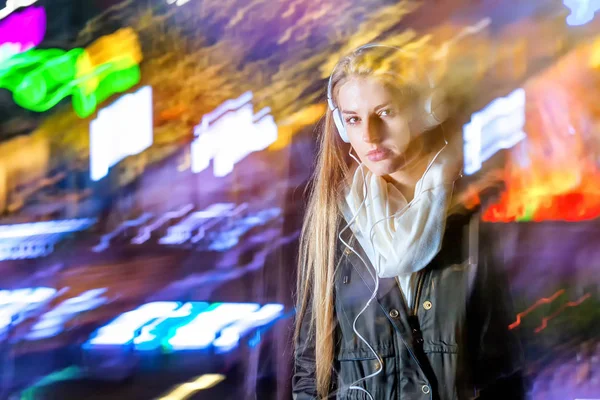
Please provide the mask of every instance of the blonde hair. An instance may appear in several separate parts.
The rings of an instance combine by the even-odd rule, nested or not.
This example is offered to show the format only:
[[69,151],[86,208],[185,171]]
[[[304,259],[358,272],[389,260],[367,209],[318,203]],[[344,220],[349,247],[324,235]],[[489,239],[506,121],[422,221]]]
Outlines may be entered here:
[[[334,303],[334,283],[338,227],[340,221],[341,211],[339,207],[341,198],[340,186],[349,175],[349,170],[347,148],[340,138],[333,120],[332,112],[328,109],[319,140],[317,160],[300,240],[300,249],[297,286],[297,313],[294,338],[297,347],[301,347],[300,338],[301,330],[307,330],[308,335],[305,339],[314,342],[316,358],[316,384],[319,397],[328,397],[331,385],[334,356],[335,338]],[[349,78],[357,76],[375,76],[382,77],[388,81],[390,75],[394,75],[397,84],[397,72],[390,73],[390,66],[378,52],[355,52],[341,60],[332,73],[332,92],[335,103],[340,86]],[[308,327],[301,326],[308,321]]]

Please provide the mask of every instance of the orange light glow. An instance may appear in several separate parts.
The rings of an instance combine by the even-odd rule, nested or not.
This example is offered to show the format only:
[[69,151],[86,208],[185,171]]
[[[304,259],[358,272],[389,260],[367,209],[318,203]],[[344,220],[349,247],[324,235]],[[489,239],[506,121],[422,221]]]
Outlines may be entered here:
[[592,96],[598,83],[594,73],[582,59],[589,60],[592,48],[588,47],[573,52],[540,76],[528,82],[525,86],[527,97],[525,132],[528,138],[510,150],[504,173],[506,189],[497,203],[490,206],[483,215],[484,220],[490,222],[535,221],[553,220],[574,221],[590,220],[600,216],[600,170],[597,163],[599,150],[593,132],[599,124],[594,117],[597,113],[595,100]]

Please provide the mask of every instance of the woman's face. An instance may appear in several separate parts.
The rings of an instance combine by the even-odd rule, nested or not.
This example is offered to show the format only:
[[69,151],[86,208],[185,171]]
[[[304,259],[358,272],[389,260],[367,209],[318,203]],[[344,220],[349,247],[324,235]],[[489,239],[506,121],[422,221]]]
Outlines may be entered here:
[[351,145],[357,154],[359,158],[372,173],[378,176],[388,175],[402,168],[406,159],[410,159],[406,154],[411,143],[411,134],[409,126],[412,108],[406,99],[401,100],[401,96],[395,95],[393,91],[380,80],[374,77],[353,77],[342,84],[338,92],[337,102]]

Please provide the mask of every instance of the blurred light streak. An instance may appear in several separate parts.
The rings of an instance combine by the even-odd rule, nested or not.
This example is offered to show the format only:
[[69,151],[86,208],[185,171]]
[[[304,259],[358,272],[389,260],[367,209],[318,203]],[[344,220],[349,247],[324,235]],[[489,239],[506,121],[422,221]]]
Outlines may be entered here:
[[0,63],[12,57],[13,55],[21,53],[39,45],[43,40],[46,30],[46,14],[44,8],[40,7],[31,7],[17,14],[13,14],[0,22]]
[[28,7],[38,1],[36,0],[6,0],[6,4],[4,8],[0,10],[0,20],[4,19],[16,10],[20,8]]
[[284,305],[278,304],[267,304],[258,311],[251,314],[229,326],[222,330],[218,338],[212,342],[214,346],[223,351],[227,351],[238,346],[241,336],[260,325],[265,325],[278,318],[283,314]]
[[591,297],[591,294],[587,293],[575,301],[568,302],[564,304],[556,311],[549,316],[543,318],[542,323],[539,327],[534,330],[535,334],[540,332],[547,327],[549,321],[553,319],[557,316],[567,308],[574,307],[579,305],[586,300]]
[[7,225],[0,225],[0,261],[4,260],[25,259],[35,258],[45,256],[53,252],[55,244],[62,240],[67,234],[85,230],[95,223],[95,219],[75,219],[71,220],[52,221]]
[[483,18],[473,25],[467,26],[460,31],[457,35],[446,41],[435,51],[433,55],[433,59],[440,60],[447,57],[452,46],[453,46],[465,37],[477,34],[481,32],[485,29],[490,26],[491,22],[491,18],[487,17]]
[[37,222],[29,223],[6,225],[0,225],[0,239],[11,239],[45,234],[66,233],[74,232],[86,229],[90,226],[95,223],[95,219],[72,219],[70,220],[64,220]]
[[86,291],[77,296],[65,300],[51,310],[43,314],[38,321],[33,326],[31,330],[25,337],[28,340],[36,340],[53,337],[61,333],[64,329],[64,324],[71,319],[77,314],[94,309],[106,303],[108,299],[102,296],[107,290],[106,288],[99,288]]
[[42,398],[43,394],[37,391],[43,388],[63,381],[72,381],[83,378],[86,376],[78,366],[71,366],[64,369],[57,371],[45,376],[30,386],[23,390],[18,400],[36,400]]
[[281,215],[281,208],[275,207],[257,212],[239,220],[234,221],[230,227],[223,231],[216,233],[208,245],[209,250],[224,252],[232,248],[238,244],[241,237],[253,228],[258,226],[262,226],[273,220]]
[[144,213],[138,218],[133,220],[129,220],[125,221],[118,226],[115,230],[109,233],[102,236],[99,244],[93,247],[93,252],[100,252],[107,249],[110,245],[110,241],[115,237],[122,233],[128,228],[132,227],[136,227],[145,223],[152,217],[152,213]]
[[183,217],[191,211],[195,207],[191,204],[188,204],[181,207],[177,210],[168,212],[164,214],[156,220],[149,225],[141,228],[137,236],[134,237],[131,241],[132,244],[143,244],[151,238],[152,232],[158,229],[170,220]]
[[112,104],[99,111],[97,118],[90,123],[90,178],[96,182],[106,176],[110,168],[128,156],[139,154],[153,144],[152,88],[146,85],[133,93],[124,95]]
[[317,123],[323,116],[326,110],[326,104],[315,104],[306,107],[290,116],[283,121],[278,126],[278,136],[276,141],[269,145],[268,150],[271,151],[275,151],[280,150],[292,144],[293,136],[303,128]]
[[221,352],[226,352],[236,347],[241,337],[256,328],[269,324],[282,316],[284,307],[280,304],[267,304],[262,307],[253,303],[241,303],[171,302],[150,302],[130,311],[122,314],[111,322],[97,330],[83,346],[87,350],[101,350],[107,346],[122,346],[132,342],[136,351],[144,351],[162,349],[169,352],[180,350],[200,350],[213,346]]
[[87,342],[90,345],[101,345],[126,344],[134,340],[137,331],[149,322],[157,318],[160,318],[171,313],[181,305],[177,302],[152,302],[144,305],[132,311],[124,313],[108,324],[98,330],[96,334]]
[[183,305],[166,318],[161,318],[142,328],[140,335],[134,341],[136,350],[143,351],[152,351],[161,348],[166,351],[170,351],[170,347],[167,342],[169,338],[173,336],[176,329],[186,324],[202,312],[209,308],[209,303],[203,302],[188,302]]
[[0,86],[12,92],[15,103],[24,108],[38,112],[48,111],[66,97],[71,96],[74,110],[82,118],[91,115],[99,104],[115,93],[124,92],[139,82],[140,74],[141,49],[136,33],[130,28],[123,28],[112,34],[100,38],[86,49],[76,48],[66,51],[59,49],[34,49],[14,56],[0,64]]
[[264,150],[271,144],[277,140],[277,126],[267,107],[254,114],[252,102],[252,92],[246,92],[238,98],[227,101],[213,111],[205,115],[194,131],[196,138],[192,143],[191,148],[192,161],[191,166],[192,172],[198,173],[209,167],[211,159],[213,162],[213,173],[215,177],[223,177],[232,172],[235,164],[253,152]]
[[158,399],[159,400],[184,400],[190,397],[195,392],[211,388],[226,379],[225,376],[220,374],[204,374],[193,381],[182,384],[178,386],[168,394]]
[[[181,244],[192,238],[192,234],[197,230],[198,232],[196,236],[204,237],[207,226],[205,226],[210,219],[227,216],[230,211],[234,209],[235,205],[234,203],[217,203],[210,205],[206,210],[194,212],[178,223],[167,230],[167,235],[159,239],[159,244]],[[208,224],[212,226],[214,224]]]
[[548,69],[526,83],[527,91],[527,117],[526,125],[527,139],[508,152],[503,174],[506,189],[500,195],[499,200],[489,206],[483,215],[483,220],[489,222],[554,221],[584,221],[600,217],[600,171],[597,154],[600,150],[594,133],[597,119],[593,104],[595,99],[589,96],[591,83],[597,72],[589,68],[589,60],[595,46],[591,43],[583,45],[563,57]]
[[134,338],[134,343],[139,350],[140,345],[146,343],[156,341],[158,332],[154,332],[158,326],[165,322],[166,320],[174,318],[181,318],[186,317],[191,315],[193,308],[191,303],[186,303],[166,314],[165,314],[148,324],[143,326],[140,330],[139,335]]
[[593,20],[596,12],[600,9],[600,0],[563,0],[563,3],[571,12],[567,17],[566,21],[568,25],[573,26],[577,26],[584,25]]
[[565,292],[565,289],[560,289],[551,296],[547,298],[542,298],[537,301],[531,306],[524,311],[517,314],[516,321],[509,325],[509,329],[511,330],[515,328],[520,325],[522,321],[522,317],[524,317],[528,314],[533,311],[541,305],[550,303]]
[[30,288],[11,290],[0,290],[0,333],[6,329],[17,320],[21,314],[39,307],[45,302],[53,297],[56,293],[56,289],[45,287],[40,287],[36,288]]
[[168,342],[173,350],[196,350],[205,349],[211,346],[220,330],[226,326],[257,311],[260,307],[258,304],[250,303],[223,303],[209,311],[200,314],[186,325],[178,328]]
[[500,150],[511,148],[526,137],[523,130],[525,123],[525,90],[520,88],[506,96],[496,99],[482,110],[473,114],[470,122],[464,125],[463,132],[465,160],[464,170],[465,174],[470,175],[476,172],[481,168],[482,164]]

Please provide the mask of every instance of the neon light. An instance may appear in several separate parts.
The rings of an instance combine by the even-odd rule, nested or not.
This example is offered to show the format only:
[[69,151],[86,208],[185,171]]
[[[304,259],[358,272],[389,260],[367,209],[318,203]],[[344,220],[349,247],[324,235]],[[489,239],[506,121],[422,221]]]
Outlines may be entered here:
[[99,104],[115,93],[124,92],[139,82],[140,76],[139,63],[142,57],[139,42],[135,33],[131,28],[124,28],[110,35],[100,38],[86,49],[77,48],[67,51],[56,49],[34,49],[14,56],[0,64],[0,87],[10,90],[13,94],[14,101],[23,108],[38,112],[48,111],[66,97],[71,96],[75,112],[82,118],[91,115]]
[[138,219],[125,221],[118,226],[115,230],[109,233],[102,236],[99,244],[93,247],[92,250],[95,252],[100,252],[107,249],[110,245],[110,241],[115,237],[122,233],[128,228],[132,227],[136,227],[145,223],[152,217],[152,213],[143,213]]
[[188,323],[200,313],[206,310],[210,304],[203,302],[190,302],[184,304],[179,308],[175,310],[170,314],[158,319],[142,328],[139,336],[134,339],[135,346],[137,350],[142,351],[155,350],[160,347],[166,348],[169,347],[165,342],[167,338],[171,337],[176,329]]
[[210,250],[223,252],[232,248],[238,244],[242,236],[256,226],[262,226],[281,215],[281,209],[277,207],[263,210],[236,221],[232,225],[229,229],[217,233],[207,248]]
[[159,398],[158,400],[183,400],[189,398],[193,393],[213,387],[224,380],[225,380],[225,376],[220,374],[205,374],[190,382],[185,383],[178,386],[166,395]]
[[72,219],[74,220],[53,221],[8,225],[4,225],[0,226],[0,260],[27,259],[41,257],[45,256],[53,252],[55,244],[64,238],[67,234],[85,230],[95,223],[95,219]]
[[568,25],[573,26],[577,26],[584,25],[593,20],[596,12],[600,9],[600,0],[563,0],[563,3],[571,12],[567,17],[566,21]]
[[24,337],[28,340],[37,340],[56,336],[64,330],[64,324],[69,320],[73,318],[73,316],[82,312],[89,311],[107,303],[108,299],[102,296],[107,290],[106,288],[99,288],[86,291],[77,296],[65,300],[56,307],[49,311],[43,314],[39,321],[34,325],[29,333]]
[[180,218],[189,213],[193,208],[193,204],[188,204],[181,207],[177,210],[168,212],[149,225],[141,228],[137,236],[132,239],[131,242],[133,244],[142,244],[150,239],[152,232],[156,230],[172,219]]
[[472,115],[470,122],[463,126],[464,151],[465,157],[464,173],[468,175],[475,173],[481,168],[482,164],[500,150],[511,148],[526,137],[523,130],[525,123],[525,90],[521,88],[504,97],[495,100],[482,110]]
[[152,96],[152,90],[150,86],[145,86],[134,93],[125,95],[109,106],[99,111],[98,117],[91,122],[90,127],[90,175],[92,180],[96,181],[106,176],[110,168],[128,156],[138,154],[152,145],[153,141]]
[[41,7],[31,7],[23,11],[12,15],[0,22],[0,64],[15,55],[21,53],[39,45],[42,41],[44,37],[46,29],[46,15],[45,10]]
[[4,8],[0,10],[0,20],[4,19],[16,10],[20,8],[28,7],[38,1],[36,0],[7,0]]
[[552,302],[566,291],[564,289],[560,289],[551,296],[547,298],[542,298],[537,301],[531,306],[524,311],[517,314],[515,322],[509,325],[509,330],[513,329],[520,325],[522,321],[522,318],[539,307],[539,306],[543,304],[547,304]]
[[579,305],[586,300],[592,296],[588,293],[587,293],[575,301],[568,302],[564,304],[557,310],[548,317],[543,318],[541,325],[534,330],[535,333],[539,333],[547,327],[549,321],[553,319],[561,313],[567,308],[574,307]]
[[188,3],[190,1],[188,0],[167,0],[167,4],[176,4],[177,6],[181,6]]
[[100,350],[109,346],[121,346],[133,342],[136,351],[153,351],[159,348],[163,351],[192,350],[205,349],[212,346],[220,352],[226,352],[237,346],[241,338],[253,329],[269,324],[282,316],[283,306],[279,304],[267,304],[261,308],[258,304],[244,303],[220,303],[190,302],[186,303],[170,302],[156,302],[143,305],[132,311],[123,314],[108,324],[96,331],[84,345],[85,350]]
[[277,319],[282,315],[284,307],[279,304],[267,304],[258,311],[249,315],[222,330],[218,338],[213,341],[213,345],[221,351],[227,351],[238,346],[241,337],[248,332],[258,326],[265,325]]
[[[203,226],[194,237],[191,238],[191,243],[197,243],[204,238],[207,231],[220,221],[217,219],[213,219],[212,222],[207,223],[203,225]],[[248,203],[243,203],[237,207],[232,211],[228,215],[228,217],[234,217],[240,215],[248,209]]]
[[47,221],[41,222],[6,225],[0,225],[0,239],[27,237],[36,235],[62,233],[67,233],[79,231],[86,229],[95,223],[95,219],[73,219],[69,220]]
[[19,316],[40,306],[55,295],[56,290],[52,288],[42,287],[37,288],[31,288],[12,290],[0,290],[0,332],[4,331],[12,324],[19,320]]
[[175,350],[205,349],[211,346],[219,331],[236,320],[243,318],[259,309],[259,304],[240,304],[230,303],[228,304],[223,304],[210,311],[199,314],[196,318],[186,325],[177,329],[173,337],[169,339],[168,344]]
[[133,340],[137,331],[149,322],[156,318],[160,318],[171,313],[180,306],[180,303],[174,302],[153,302],[144,305],[135,310],[124,313],[107,325],[99,329],[95,336],[87,342],[92,345],[127,344]]
[[213,161],[213,174],[217,177],[222,177],[227,175],[232,171],[235,164],[245,158],[250,153],[263,150],[277,140],[277,127],[268,107],[253,115],[252,92],[247,92],[237,99],[227,101],[212,112],[204,116],[201,122],[196,128],[194,133],[197,138],[192,142],[191,149],[192,160],[191,164],[192,172],[197,173],[202,171],[209,167],[211,159]]
[[[234,217],[247,209],[247,204],[244,203],[236,207],[234,203],[216,203],[201,211],[194,212],[174,226],[168,228],[167,235],[158,240],[160,244],[181,244],[191,239],[193,244],[204,238],[206,231],[218,224],[224,217]],[[193,237],[194,232],[198,232]]]

